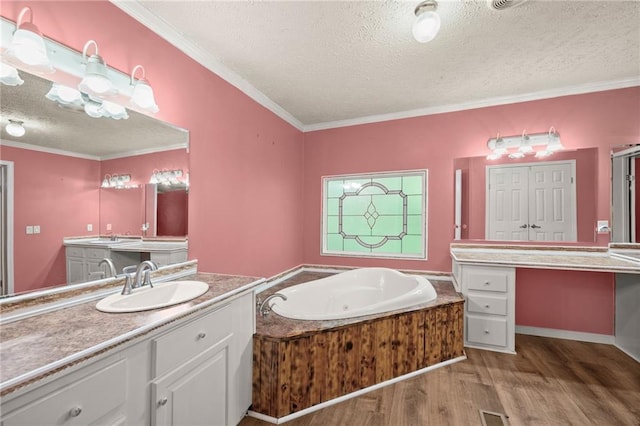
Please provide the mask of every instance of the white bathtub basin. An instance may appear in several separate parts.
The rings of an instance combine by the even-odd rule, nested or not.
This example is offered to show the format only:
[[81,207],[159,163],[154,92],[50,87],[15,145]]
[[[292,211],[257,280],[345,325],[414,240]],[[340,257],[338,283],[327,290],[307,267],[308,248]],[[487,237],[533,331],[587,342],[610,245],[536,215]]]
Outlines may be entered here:
[[102,312],[117,313],[136,312],[160,308],[186,302],[194,299],[205,293],[210,288],[207,283],[199,281],[176,281],[154,284],[153,288],[146,286],[142,288],[133,289],[131,294],[127,295],[122,295],[118,293],[109,296],[101,300],[96,304],[96,308]]

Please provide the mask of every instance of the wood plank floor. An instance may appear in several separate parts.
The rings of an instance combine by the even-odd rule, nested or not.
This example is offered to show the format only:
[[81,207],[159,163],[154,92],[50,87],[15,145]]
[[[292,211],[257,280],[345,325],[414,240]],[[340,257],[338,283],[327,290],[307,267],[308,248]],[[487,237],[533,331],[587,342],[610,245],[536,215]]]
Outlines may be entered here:
[[[509,425],[633,425],[640,426],[640,364],[613,346],[523,335],[517,334],[516,339],[517,356],[466,348],[467,360],[422,375],[369,393],[288,422],[288,426],[363,426],[482,425],[479,410],[502,413],[508,416]],[[244,426],[269,425],[265,422],[247,416],[239,425]]]

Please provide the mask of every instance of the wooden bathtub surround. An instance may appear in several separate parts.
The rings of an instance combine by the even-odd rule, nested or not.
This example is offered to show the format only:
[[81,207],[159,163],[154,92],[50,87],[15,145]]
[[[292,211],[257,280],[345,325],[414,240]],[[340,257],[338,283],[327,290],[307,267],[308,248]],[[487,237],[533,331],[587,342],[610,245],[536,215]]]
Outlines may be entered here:
[[[278,316],[274,312],[265,318],[258,318],[258,333],[254,335],[253,360],[253,402],[251,410],[275,418],[280,418],[324,402],[368,387],[463,355],[463,299],[455,294],[451,282],[433,282],[437,290],[443,289],[445,301],[437,300],[418,310],[394,313],[386,316],[367,317],[341,325],[326,328],[321,325],[337,321],[295,321],[296,323],[309,324],[307,331],[292,336],[291,330],[282,325],[293,321]],[[283,333],[280,337],[267,332],[270,321],[274,323],[273,327]],[[275,287],[268,292],[278,291]]]

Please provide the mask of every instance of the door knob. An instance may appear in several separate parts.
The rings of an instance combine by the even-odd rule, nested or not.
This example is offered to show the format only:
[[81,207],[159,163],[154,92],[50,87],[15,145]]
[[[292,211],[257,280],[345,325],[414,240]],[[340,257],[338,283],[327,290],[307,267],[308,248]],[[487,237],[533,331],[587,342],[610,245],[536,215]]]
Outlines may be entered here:
[[520,228],[525,229],[528,227],[528,224],[524,224],[520,226]]
[[538,226],[534,224],[532,225],[531,226],[532,229],[537,229],[542,227],[540,226]]

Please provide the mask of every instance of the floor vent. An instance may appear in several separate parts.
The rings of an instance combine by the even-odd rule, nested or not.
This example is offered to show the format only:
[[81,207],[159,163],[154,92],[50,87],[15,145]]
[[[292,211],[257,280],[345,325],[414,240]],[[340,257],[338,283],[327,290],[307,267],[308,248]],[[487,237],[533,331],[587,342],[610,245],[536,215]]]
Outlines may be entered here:
[[480,415],[482,422],[482,426],[508,426],[507,416],[503,414],[480,410]]

